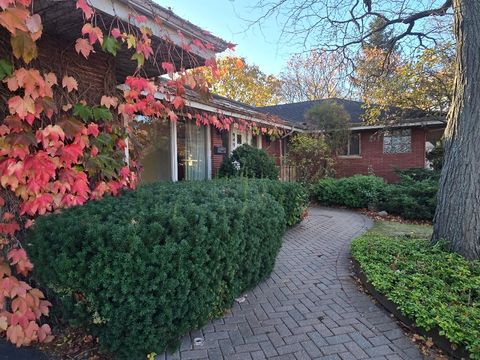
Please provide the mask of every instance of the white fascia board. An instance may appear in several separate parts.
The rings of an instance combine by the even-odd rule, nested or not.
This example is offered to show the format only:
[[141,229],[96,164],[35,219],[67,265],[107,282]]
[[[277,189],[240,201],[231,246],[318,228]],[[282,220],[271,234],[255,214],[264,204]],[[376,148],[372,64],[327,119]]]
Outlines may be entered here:
[[[132,9],[134,9],[148,18],[145,26],[151,29],[154,36],[160,39],[167,39],[171,41],[176,45],[180,47],[185,43],[180,35],[179,37],[178,30],[184,34],[186,40],[191,40],[200,37],[187,31],[183,28],[179,28],[168,21],[168,18],[162,18],[163,25],[161,26],[151,19],[152,14],[152,10],[144,5],[132,1],[106,0],[89,0],[90,5],[97,9],[110,15],[118,18],[126,22],[137,25],[132,17]],[[216,53],[212,50],[200,48],[193,44],[190,44],[191,52],[205,59],[214,58]]]
[[424,126],[435,125],[446,125],[443,121],[433,120],[431,121],[418,122],[393,124],[390,126],[381,125],[363,126],[356,126],[350,127],[350,130],[366,130],[371,129],[392,128],[414,127]]

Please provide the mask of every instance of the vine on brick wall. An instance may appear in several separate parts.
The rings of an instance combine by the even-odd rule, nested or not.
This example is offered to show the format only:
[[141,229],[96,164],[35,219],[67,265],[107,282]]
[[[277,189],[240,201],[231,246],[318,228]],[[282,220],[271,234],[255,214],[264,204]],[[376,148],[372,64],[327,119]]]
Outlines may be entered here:
[[[147,18],[132,11],[129,23],[115,18],[108,29],[97,24],[103,24],[99,14],[84,0],[77,0],[76,8],[83,13],[84,23],[78,38],[72,45],[79,56],[88,60],[94,52],[102,51],[114,57],[123,46],[133,52],[131,59],[137,65],[135,73],[126,78],[124,90],[116,94],[103,94],[99,103],[94,103],[79,91],[79,83],[74,74],[44,71],[43,67],[34,65],[39,53],[38,42],[43,33],[42,18],[34,12],[31,0],[0,0],[0,26],[9,33],[11,47],[10,58],[0,58],[0,94],[8,94],[4,102],[6,114],[0,120],[0,332],[5,333],[9,341],[19,346],[52,340],[51,329],[44,321],[51,305],[40,290],[32,286],[28,276],[33,267],[22,244],[25,229],[33,225],[35,217],[100,198],[107,194],[116,195],[123,189],[136,187],[138,170],[135,149],[130,147],[130,163],[125,165],[126,137],[135,133],[132,120],[138,115],[177,121],[179,116],[195,121],[197,125],[210,124],[220,129],[237,128],[272,134],[277,133],[277,129],[261,127],[243,120],[217,114],[194,112],[185,105],[186,88],[204,92],[208,87],[204,79],[183,69],[177,69],[170,54],[161,54],[152,48],[152,31],[146,26]],[[167,74],[168,79],[162,82],[142,76],[144,63],[155,55],[159,75]],[[212,45],[195,40],[190,43],[184,38],[183,50],[188,53],[193,46],[212,50]],[[205,62],[215,73],[217,67],[213,58]],[[161,55],[165,57],[165,61],[158,61]],[[152,8],[152,17],[158,21]]]

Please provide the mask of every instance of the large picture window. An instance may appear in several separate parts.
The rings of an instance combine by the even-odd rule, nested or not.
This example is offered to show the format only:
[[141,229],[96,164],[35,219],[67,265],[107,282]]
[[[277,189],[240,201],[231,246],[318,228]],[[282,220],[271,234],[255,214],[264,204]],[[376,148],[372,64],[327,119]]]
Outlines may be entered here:
[[407,153],[411,152],[411,129],[400,129],[396,130],[387,131],[384,135],[384,140],[383,145],[385,155],[386,154]]
[[208,149],[207,132],[208,128],[205,126],[197,126],[193,121],[177,121],[177,144],[178,180],[204,180],[208,178]]
[[159,181],[172,181],[172,157],[171,134],[171,122],[164,119],[156,119],[144,117],[140,117],[135,120],[134,127],[145,135],[140,138],[143,140],[141,145],[143,148],[143,157],[139,160],[143,170],[141,174],[141,183],[149,183]]

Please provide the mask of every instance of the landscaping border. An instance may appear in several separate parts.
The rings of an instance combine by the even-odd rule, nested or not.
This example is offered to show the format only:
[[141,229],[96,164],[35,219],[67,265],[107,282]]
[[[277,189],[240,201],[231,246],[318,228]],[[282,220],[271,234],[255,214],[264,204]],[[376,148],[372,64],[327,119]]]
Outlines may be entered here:
[[355,276],[359,279],[363,286],[372,297],[407,328],[412,331],[418,333],[423,336],[432,338],[434,344],[447,354],[456,359],[469,359],[470,357],[468,351],[463,347],[452,343],[445,337],[439,334],[439,329],[437,328],[428,331],[416,326],[414,321],[401,313],[398,309],[395,303],[390,300],[384,295],[376,290],[373,285],[369,282],[358,261],[352,257],[353,268]]

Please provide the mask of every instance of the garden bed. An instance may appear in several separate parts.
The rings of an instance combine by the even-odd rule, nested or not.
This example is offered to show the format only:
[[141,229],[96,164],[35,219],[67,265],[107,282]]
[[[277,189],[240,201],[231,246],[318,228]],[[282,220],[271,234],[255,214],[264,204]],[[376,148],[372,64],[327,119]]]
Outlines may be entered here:
[[387,222],[380,222],[370,231],[352,242],[352,253],[355,272],[364,286],[377,301],[409,328],[426,337],[432,338],[434,343],[446,353],[455,358],[463,358],[480,359],[480,262],[470,262],[458,255],[447,252],[439,246],[431,247],[426,239],[429,227],[400,224],[393,226]]

